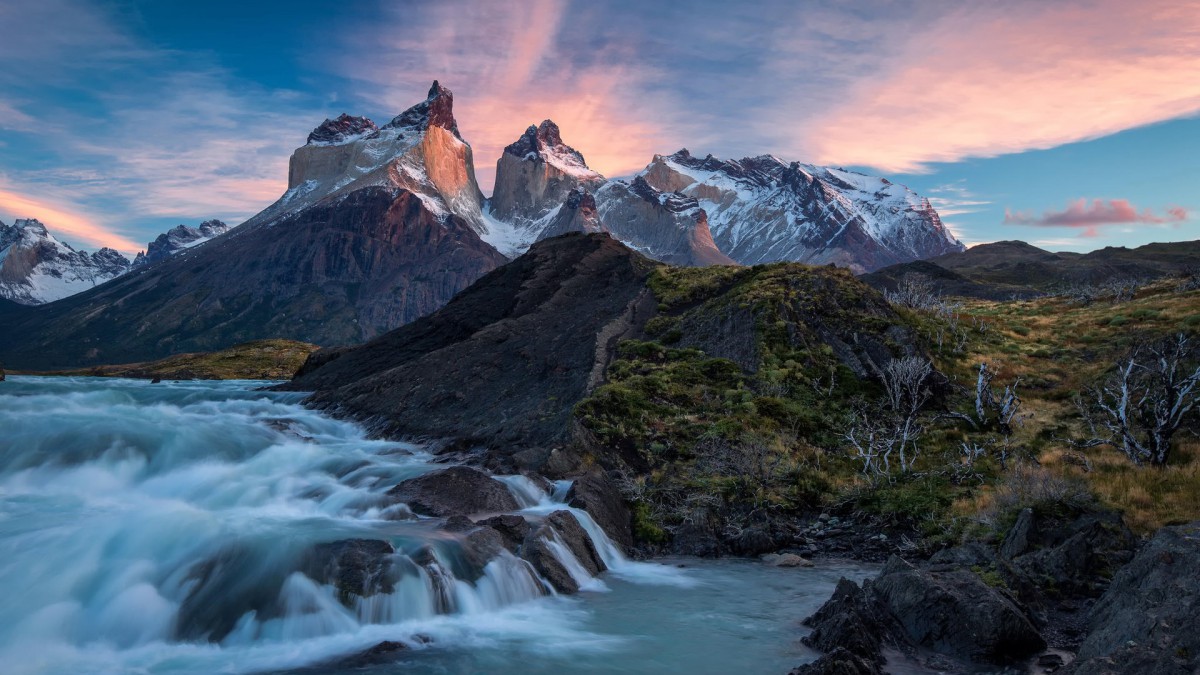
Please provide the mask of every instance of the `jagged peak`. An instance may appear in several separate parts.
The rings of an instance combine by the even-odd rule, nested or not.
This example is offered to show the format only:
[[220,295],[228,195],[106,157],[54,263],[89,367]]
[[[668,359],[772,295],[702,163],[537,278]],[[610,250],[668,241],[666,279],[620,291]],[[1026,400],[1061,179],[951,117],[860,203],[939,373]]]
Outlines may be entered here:
[[577,187],[572,189],[568,194],[565,203],[566,208],[573,210],[579,210],[585,213],[594,213],[597,208],[595,197],[589,190]]
[[542,159],[572,173],[580,174],[585,171],[589,175],[595,173],[588,166],[582,153],[563,142],[559,126],[549,118],[536,125],[530,125],[519,139],[505,148],[503,153],[521,158],[534,159]]
[[437,126],[452,132],[457,139],[462,140],[453,113],[453,95],[452,91],[442,86],[438,81],[434,80],[425,100],[409,108],[384,125],[383,129],[406,127],[416,127],[422,130],[426,129],[430,126]]
[[327,119],[310,133],[307,139],[307,145],[340,145],[377,132],[378,128],[373,121],[365,117],[352,116],[342,112],[336,119]]
[[48,231],[45,225],[35,218],[29,219],[16,219],[12,227],[13,227],[19,230],[28,230],[43,235],[48,235]]

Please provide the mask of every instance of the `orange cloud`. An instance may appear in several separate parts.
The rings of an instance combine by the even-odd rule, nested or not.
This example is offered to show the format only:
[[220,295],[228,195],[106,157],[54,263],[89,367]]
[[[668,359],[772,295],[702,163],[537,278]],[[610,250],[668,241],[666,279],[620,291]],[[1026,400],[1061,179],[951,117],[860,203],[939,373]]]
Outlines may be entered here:
[[1200,112],[1200,13],[1194,3],[1156,0],[1135,3],[1111,0],[1098,3],[1064,3],[965,5],[912,32],[877,72],[856,82],[846,97],[803,127],[801,144],[814,153],[817,162],[867,165],[898,172],[922,171],[926,164],[1047,148]]
[[1047,211],[1040,216],[1034,216],[1025,212],[1015,211],[1006,208],[1003,223],[1008,224],[1084,228],[1083,237],[1098,237],[1100,227],[1105,225],[1138,223],[1153,224],[1178,223],[1187,220],[1189,216],[1187,210],[1181,207],[1167,208],[1165,216],[1159,216],[1151,209],[1138,210],[1129,200],[1123,199],[1104,200],[1096,199],[1089,202],[1085,199],[1079,199],[1069,204],[1063,211]]
[[472,146],[479,183],[487,192],[494,179],[495,164],[505,146],[516,140],[527,127],[549,117],[561,126],[565,141],[583,153],[590,167],[609,176],[635,172],[651,160],[653,152],[678,147],[683,130],[666,94],[649,85],[658,73],[632,56],[637,46],[609,43],[580,55],[557,45],[566,10],[563,0],[540,0],[533,6],[510,0],[485,3],[451,1],[396,10],[395,25],[384,21],[355,36],[352,43],[370,48],[369,67],[360,58],[348,59],[345,68],[349,75],[365,82],[362,94],[397,112],[417,101],[435,78],[455,92],[455,114],[464,137]]
[[87,217],[77,213],[70,207],[56,205],[48,201],[0,188],[0,211],[18,218],[35,218],[41,221],[54,233],[68,235],[98,247],[108,247],[125,252],[133,252],[141,250],[144,246],[115,233]]

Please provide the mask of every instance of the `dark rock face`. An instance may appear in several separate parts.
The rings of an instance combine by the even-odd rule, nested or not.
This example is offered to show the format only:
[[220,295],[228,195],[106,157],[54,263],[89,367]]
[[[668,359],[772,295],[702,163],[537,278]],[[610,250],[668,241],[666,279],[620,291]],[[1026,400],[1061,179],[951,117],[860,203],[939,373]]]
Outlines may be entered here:
[[367,597],[380,593],[391,593],[394,588],[391,574],[394,549],[390,543],[378,540],[350,539],[314,546],[301,562],[300,571],[318,583],[331,584],[337,588],[339,600],[347,606],[352,606],[355,597]]
[[372,133],[379,129],[374,122],[365,117],[353,116],[343,113],[335,119],[327,119],[308,135],[307,144],[338,144],[344,142],[348,139]]
[[982,582],[978,576],[967,570],[934,571],[918,569],[894,557],[872,586],[875,596],[902,627],[908,639],[917,645],[972,661],[1000,663],[1032,656],[1046,647],[1046,643],[1031,623],[1013,602]]
[[815,630],[804,640],[815,648],[831,653],[839,647],[872,664],[882,663],[882,647],[889,644],[907,651],[928,650],[966,663],[1009,664],[1032,656],[1047,647],[1045,641],[1011,598],[986,584],[974,573],[956,566],[918,568],[894,556],[874,581],[867,580],[861,588],[845,580],[840,583],[832,599],[805,622]]
[[379,431],[402,437],[448,437],[490,448],[490,462],[498,469],[546,470],[562,475],[576,465],[565,446],[570,437],[574,406],[601,378],[618,340],[634,331],[644,320],[639,313],[653,310],[653,300],[644,282],[655,265],[605,235],[570,235],[536,244],[526,255],[500,269],[461,294],[442,310],[328,361],[291,382],[289,389],[315,391],[309,402],[378,424]]
[[1099,675],[1113,673],[1137,673],[1141,675],[1182,675],[1200,672],[1200,574],[1200,521],[1187,525],[1162,528],[1128,565],[1122,567],[1092,611],[1090,631],[1080,648],[1077,659],[1065,672],[1077,675]]
[[504,546],[511,552],[518,555],[532,528],[523,516],[506,514],[479,521],[477,524],[492,529],[501,535]]
[[398,502],[406,503],[416,514],[442,517],[480,513],[516,510],[519,506],[504,484],[477,470],[468,467],[458,466],[427,474],[402,482],[388,492],[388,496]]
[[531,563],[541,576],[560,592],[569,594],[580,591],[579,584],[552,550],[554,542],[566,547],[589,575],[594,576],[607,569],[586,532],[569,511],[556,511],[546,517],[542,524],[530,534],[523,549],[523,557]]
[[81,294],[22,314],[18,326],[0,333],[0,356],[8,365],[34,369],[153,360],[177,353],[216,350],[253,339],[283,337],[324,345],[358,343],[437,309],[471,282],[504,262],[504,258],[480,239],[467,222],[453,216],[441,220],[410,192],[368,187],[288,217],[271,227],[241,228],[182,257],[174,257]]
[[569,506],[585,510],[605,532],[614,543],[628,551],[633,545],[630,511],[616,486],[606,477],[600,474],[589,474],[575,480],[566,496],[566,500]]

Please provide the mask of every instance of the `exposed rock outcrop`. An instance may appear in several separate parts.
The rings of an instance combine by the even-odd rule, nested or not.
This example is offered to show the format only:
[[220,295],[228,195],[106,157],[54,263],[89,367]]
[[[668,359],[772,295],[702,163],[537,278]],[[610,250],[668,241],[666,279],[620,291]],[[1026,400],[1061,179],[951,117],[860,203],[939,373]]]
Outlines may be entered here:
[[505,148],[497,163],[495,188],[489,202],[492,215],[519,228],[528,228],[565,202],[569,193],[578,189],[593,190],[604,183],[604,177],[588,168],[582,154],[563,142],[559,128],[552,120],[544,120],[539,126],[529,126],[519,139]]
[[555,551],[555,547],[561,547],[574,558],[588,575],[595,576],[607,569],[590,538],[573,514],[568,511],[555,511],[545,518],[541,525],[530,533],[523,549],[523,556],[558,592],[573,593],[580,591],[579,581],[563,561],[563,551]]
[[161,235],[147,245],[146,250],[138,253],[133,262],[134,268],[164,260],[184,250],[194,247],[229,231],[230,227],[221,221],[214,219],[201,223],[197,229],[181,224]]
[[1136,673],[1140,675],[1182,675],[1200,672],[1200,592],[1200,521],[1189,525],[1163,527],[1127,566],[1122,567],[1092,611],[1089,631],[1079,650],[1076,661],[1065,671],[1074,675],[1107,675],[1117,673]]
[[605,475],[593,473],[578,478],[574,481],[566,496],[567,505],[585,510],[616,544],[628,551],[633,545],[630,511],[616,486]]
[[504,484],[475,469],[462,466],[456,466],[403,481],[388,492],[388,496],[398,502],[407,504],[414,513],[440,517],[509,511],[518,509],[517,502]]

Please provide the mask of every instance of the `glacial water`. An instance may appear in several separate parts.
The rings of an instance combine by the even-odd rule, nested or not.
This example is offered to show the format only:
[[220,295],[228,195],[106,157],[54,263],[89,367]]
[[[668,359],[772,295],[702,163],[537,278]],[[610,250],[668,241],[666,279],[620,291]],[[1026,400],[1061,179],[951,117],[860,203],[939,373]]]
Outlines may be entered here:
[[[583,511],[576,513],[611,570],[592,580],[564,547],[556,553],[586,589],[576,596],[554,595],[524,562],[506,554],[490,562],[474,582],[455,574],[459,542],[433,519],[414,519],[403,505],[389,505],[382,495],[397,482],[437,468],[419,446],[365,439],[360,427],[304,409],[298,395],[257,391],[258,382],[150,382],[111,379],[9,377],[0,390],[0,673],[175,673],[364,672],[338,663],[386,639],[410,645],[390,662],[365,669],[373,673],[781,673],[816,656],[799,643],[800,622],[827,598],[841,575],[859,579],[868,571],[855,565],[823,565],[810,569],[777,569],[752,561],[663,560],[650,563],[627,561]],[[297,562],[317,544],[351,538],[388,540],[396,549],[395,562],[404,572],[392,591],[343,606],[332,586],[319,584],[297,571]],[[561,508],[567,483],[544,487],[515,476],[502,477],[530,519]]]

